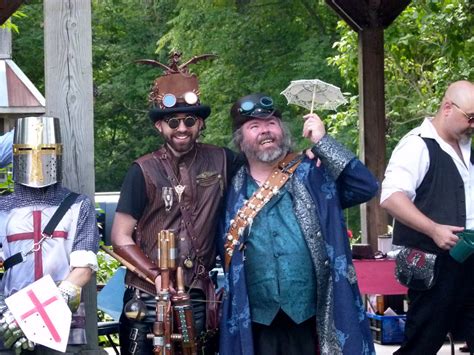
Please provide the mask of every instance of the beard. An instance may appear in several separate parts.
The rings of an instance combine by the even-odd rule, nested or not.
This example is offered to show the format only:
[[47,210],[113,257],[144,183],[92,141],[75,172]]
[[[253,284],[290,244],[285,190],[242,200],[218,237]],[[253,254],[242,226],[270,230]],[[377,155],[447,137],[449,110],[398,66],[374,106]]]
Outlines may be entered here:
[[189,132],[185,133],[180,133],[174,132],[170,134],[163,134],[166,144],[176,152],[176,153],[183,154],[191,150],[194,146],[198,137],[198,133]]
[[[284,133],[280,136],[277,137],[272,134],[267,134],[263,135],[253,142],[250,142],[244,139],[241,144],[241,151],[245,154],[248,159],[252,160],[256,160],[265,163],[274,163],[280,159],[289,151],[290,147],[290,141]],[[276,144],[276,146],[265,148],[261,143],[267,140],[273,140]]]

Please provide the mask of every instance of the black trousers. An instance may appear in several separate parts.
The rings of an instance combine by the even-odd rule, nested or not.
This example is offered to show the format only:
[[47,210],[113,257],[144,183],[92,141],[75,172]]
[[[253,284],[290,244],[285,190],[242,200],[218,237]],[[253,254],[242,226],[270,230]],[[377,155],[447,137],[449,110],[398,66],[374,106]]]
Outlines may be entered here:
[[453,331],[459,323],[463,322],[467,342],[469,346],[474,346],[474,309],[465,305],[465,301],[472,287],[474,278],[474,260],[472,256],[462,264],[457,262],[446,253],[438,256],[438,276],[435,284],[432,289],[424,291],[408,290],[409,308],[405,328],[405,339],[400,348],[393,354],[435,355],[446,339],[447,333]]
[[[119,335],[121,354],[149,355],[153,353],[153,348],[152,341],[147,338],[147,334],[153,334],[153,324],[156,318],[156,302],[153,296],[144,293],[140,293],[141,299],[145,303],[147,310],[146,317],[141,321],[133,321],[127,318],[123,311],[120,318]],[[195,330],[197,336],[206,330],[206,303],[198,300],[205,300],[204,292],[198,289],[192,289],[190,294],[192,301]],[[132,299],[135,291],[131,289],[126,289],[124,296],[124,305]]]
[[268,326],[252,322],[254,347],[256,355],[312,355],[319,354],[316,326],[316,321],[315,316],[300,324],[297,324],[282,311],[280,310],[272,323]]

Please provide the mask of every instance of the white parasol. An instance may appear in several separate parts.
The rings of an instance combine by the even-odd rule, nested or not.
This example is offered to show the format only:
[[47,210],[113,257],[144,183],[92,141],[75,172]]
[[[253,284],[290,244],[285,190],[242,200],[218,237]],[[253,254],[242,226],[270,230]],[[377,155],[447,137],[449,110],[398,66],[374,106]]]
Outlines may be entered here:
[[317,79],[313,79],[311,80],[299,80],[291,81],[290,85],[285,90],[280,93],[285,96],[289,104],[294,104],[309,109],[312,114],[314,108],[333,110],[342,104],[348,103],[346,99],[339,88],[333,85]]

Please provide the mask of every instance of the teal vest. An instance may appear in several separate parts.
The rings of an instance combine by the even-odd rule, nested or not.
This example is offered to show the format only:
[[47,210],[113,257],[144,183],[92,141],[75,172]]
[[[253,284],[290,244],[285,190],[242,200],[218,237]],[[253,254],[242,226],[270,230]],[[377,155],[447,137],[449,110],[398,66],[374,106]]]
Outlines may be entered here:
[[[250,232],[246,239],[245,260],[245,267],[251,314],[252,321],[266,325],[270,325],[280,308],[296,323],[300,323],[308,319],[316,314],[316,286],[314,269],[310,254],[294,212],[292,198],[289,192],[284,187],[277,196],[273,197],[257,215],[250,227]],[[248,198],[258,187],[249,176],[247,190]]]

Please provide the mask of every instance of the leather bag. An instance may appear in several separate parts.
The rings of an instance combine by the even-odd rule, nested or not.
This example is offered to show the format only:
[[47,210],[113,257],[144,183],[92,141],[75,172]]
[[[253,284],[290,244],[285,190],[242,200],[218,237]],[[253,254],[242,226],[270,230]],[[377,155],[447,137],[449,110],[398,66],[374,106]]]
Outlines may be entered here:
[[435,285],[437,276],[437,254],[428,253],[421,250],[409,247],[403,247],[397,256],[396,260],[395,277],[401,284],[411,289],[421,291],[427,290],[431,288]]

